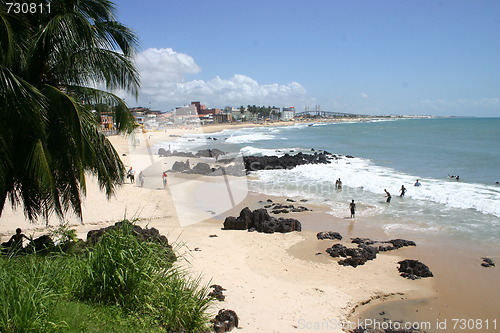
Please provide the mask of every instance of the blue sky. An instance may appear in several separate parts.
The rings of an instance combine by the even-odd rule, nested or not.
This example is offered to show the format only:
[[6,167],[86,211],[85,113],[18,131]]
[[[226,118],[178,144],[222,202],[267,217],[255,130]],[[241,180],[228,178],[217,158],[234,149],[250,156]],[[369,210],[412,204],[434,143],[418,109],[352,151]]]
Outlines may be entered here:
[[131,106],[142,105],[165,111],[198,100],[210,107],[249,105],[295,106],[298,111],[320,104],[321,110],[370,114],[410,114],[500,116],[500,0],[391,1],[373,0],[285,0],[246,1],[234,0],[175,0],[115,0],[118,20],[133,29],[141,40],[136,64],[141,72],[142,90],[138,101],[129,97],[125,98]]

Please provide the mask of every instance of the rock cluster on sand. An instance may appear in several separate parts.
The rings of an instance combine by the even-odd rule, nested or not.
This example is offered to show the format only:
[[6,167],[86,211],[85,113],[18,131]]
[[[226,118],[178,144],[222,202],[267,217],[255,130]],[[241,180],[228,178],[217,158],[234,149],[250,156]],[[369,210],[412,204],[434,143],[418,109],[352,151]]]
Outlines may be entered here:
[[329,231],[325,231],[317,233],[317,239],[321,240],[326,239],[328,239],[335,240],[333,239],[342,240],[342,236],[337,232]]
[[[355,248],[349,248],[341,244],[335,244],[325,251],[333,257],[341,257],[346,258],[338,262],[340,265],[356,267],[365,263],[369,260],[373,260],[380,251],[391,251],[406,246],[416,246],[415,242],[402,239],[397,239],[386,241],[378,241],[367,238],[351,238],[352,242],[359,245]],[[343,237],[339,234],[334,232],[322,232],[317,234],[317,239],[323,239],[337,236]],[[388,243],[392,245],[382,245],[376,246],[377,243]],[[329,238],[332,239],[340,239],[338,238]],[[325,238],[319,238],[324,236]]]
[[494,261],[492,259],[484,257],[483,259],[482,257],[483,261],[481,264],[481,266],[486,267],[494,267],[495,265]]
[[292,212],[300,212],[309,211],[311,210],[303,206],[286,205],[277,203],[274,204],[268,205],[267,205],[263,208],[268,208],[272,209],[271,213],[276,214],[286,214]]
[[227,217],[224,222],[224,230],[244,230],[271,233],[277,232],[284,233],[295,231],[301,231],[301,224],[298,220],[290,218],[278,218],[271,217],[266,209],[257,209],[252,212],[247,206],[240,213],[239,217]]
[[398,262],[400,266],[398,270],[401,272],[401,276],[412,280],[419,279],[423,277],[434,277],[428,266],[416,260],[407,259],[402,261]]
[[[139,240],[159,243],[159,244],[170,247],[167,240],[166,236],[160,234],[156,228],[142,228],[137,225],[132,225],[132,232]],[[111,226],[110,226],[95,230],[90,230],[87,234],[87,242],[92,245],[96,244],[101,237],[106,233],[112,230],[122,227],[124,223],[132,224],[128,221],[120,221]]]
[[213,328],[215,333],[222,333],[231,331],[233,328],[238,327],[238,323],[239,319],[235,311],[231,310],[221,309],[218,313],[215,318],[212,322],[214,323]]
[[222,292],[227,290],[222,287],[222,286],[214,284],[209,287],[214,289],[208,294],[208,297],[212,297],[220,301],[224,301],[225,300],[225,296]]

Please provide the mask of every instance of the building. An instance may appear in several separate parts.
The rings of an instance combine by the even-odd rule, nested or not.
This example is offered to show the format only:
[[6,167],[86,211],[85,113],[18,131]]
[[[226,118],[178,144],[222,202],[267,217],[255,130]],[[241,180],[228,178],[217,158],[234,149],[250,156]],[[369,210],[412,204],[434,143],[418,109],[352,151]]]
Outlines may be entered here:
[[177,107],[173,112],[174,116],[173,116],[175,125],[176,124],[182,124],[198,122],[198,115],[195,104],[190,104],[192,105],[181,107]]
[[290,120],[294,119],[295,115],[295,107],[283,107],[281,113],[281,119],[284,120]]

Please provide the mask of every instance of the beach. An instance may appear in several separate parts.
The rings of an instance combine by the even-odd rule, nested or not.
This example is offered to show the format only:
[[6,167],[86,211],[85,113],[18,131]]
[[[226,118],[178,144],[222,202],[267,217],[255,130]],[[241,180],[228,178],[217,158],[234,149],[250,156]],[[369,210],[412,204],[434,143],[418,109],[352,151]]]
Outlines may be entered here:
[[[139,171],[144,170],[145,179],[144,187],[128,183],[118,188],[114,197],[109,200],[99,190],[95,181],[89,181],[83,211],[83,223],[70,214],[66,222],[76,229],[80,238],[85,239],[87,231],[107,226],[124,218],[137,219],[137,225],[157,228],[183,256],[179,264],[191,271],[193,275],[201,275],[207,284],[217,284],[225,288],[226,301],[217,302],[213,311],[224,308],[234,310],[240,318],[239,324],[242,332],[339,332],[354,328],[358,322],[379,314],[381,322],[385,316],[378,310],[383,304],[392,320],[428,322],[432,324],[429,331],[450,331],[451,318],[500,320],[498,299],[500,292],[495,286],[500,277],[498,268],[487,269],[480,266],[482,255],[497,261],[500,257],[498,248],[478,245],[471,248],[457,241],[424,235],[413,239],[418,245],[378,254],[376,259],[356,268],[337,264],[339,259],[330,257],[324,250],[337,242],[351,247],[350,237],[365,237],[382,240],[405,236],[404,232],[387,234],[373,218],[362,214],[353,220],[330,214],[327,207],[317,202],[303,202],[311,211],[285,214],[302,222],[303,231],[299,232],[267,234],[237,230],[222,230],[224,219],[229,216],[237,216],[244,207],[255,209],[262,208],[268,200],[286,205],[288,199],[299,200],[296,196],[262,194],[248,188],[247,183],[238,177],[186,175],[168,171],[168,185],[163,187],[161,176],[163,171],[170,170],[176,161],[187,161],[184,157],[159,157],[156,148],[160,144],[175,143],[179,136],[196,135],[237,128],[247,128],[248,124],[238,125],[214,125],[189,129],[175,129],[159,132],[136,133],[134,137],[113,136],[109,138],[127,168],[131,166],[136,170],[136,182]],[[35,225],[27,222],[19,208],[16,212],[7,207],[0,218],[1,242],[6,241],[18,226],[27,235],[41,235],[46,231],[44,222]],[[401,277],[397,269],[399,260],[416,259],[428,264],[435,277],[412,280]],[[343,241],[317,240],[316,233],[320,231],[335,231],[343,235]],[[212,158],[189,158],[191,165],[201,162],[216,165]],[[436,328],[437,321],[448,319],[447,330]],[[292,122],[253,126],[290,126]],[[60,222],[53,217],[48,224],[56,225]],[[471,331],[485,331],[475,326]]]

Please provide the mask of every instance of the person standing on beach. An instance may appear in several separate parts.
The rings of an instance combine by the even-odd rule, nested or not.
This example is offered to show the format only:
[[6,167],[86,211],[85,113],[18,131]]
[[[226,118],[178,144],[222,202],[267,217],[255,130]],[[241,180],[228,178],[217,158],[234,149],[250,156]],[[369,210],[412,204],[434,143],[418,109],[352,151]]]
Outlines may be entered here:
[[142,187],[143,187],[144,183],[144,175],[142,171],[141,170],[138,176],[139,186]]
[[127,173],[127,177],[129,178],[131,183],[134,183],[135,181],[135,170],[133,170],[132,166],[131,166],[128,171]]
[[400,193],[400,197],[404,197],[405,194],[407,190],[404,186],[403,184],[400,190],[401,194]]
[[390,203],[390,202],[392,198],[391,194],[385,189],[384,188],[384,192],[386,193],[387,200],[385,201],[388,203]]
[[349,206],[350,208],[351,216],[349,217],[354,218],[355,218],[355,215],[356,205],[353,199]]
[[163,187],[166,188],[167,182],[167,176],[168,178],[166,171],[164,171],[162,175]]

